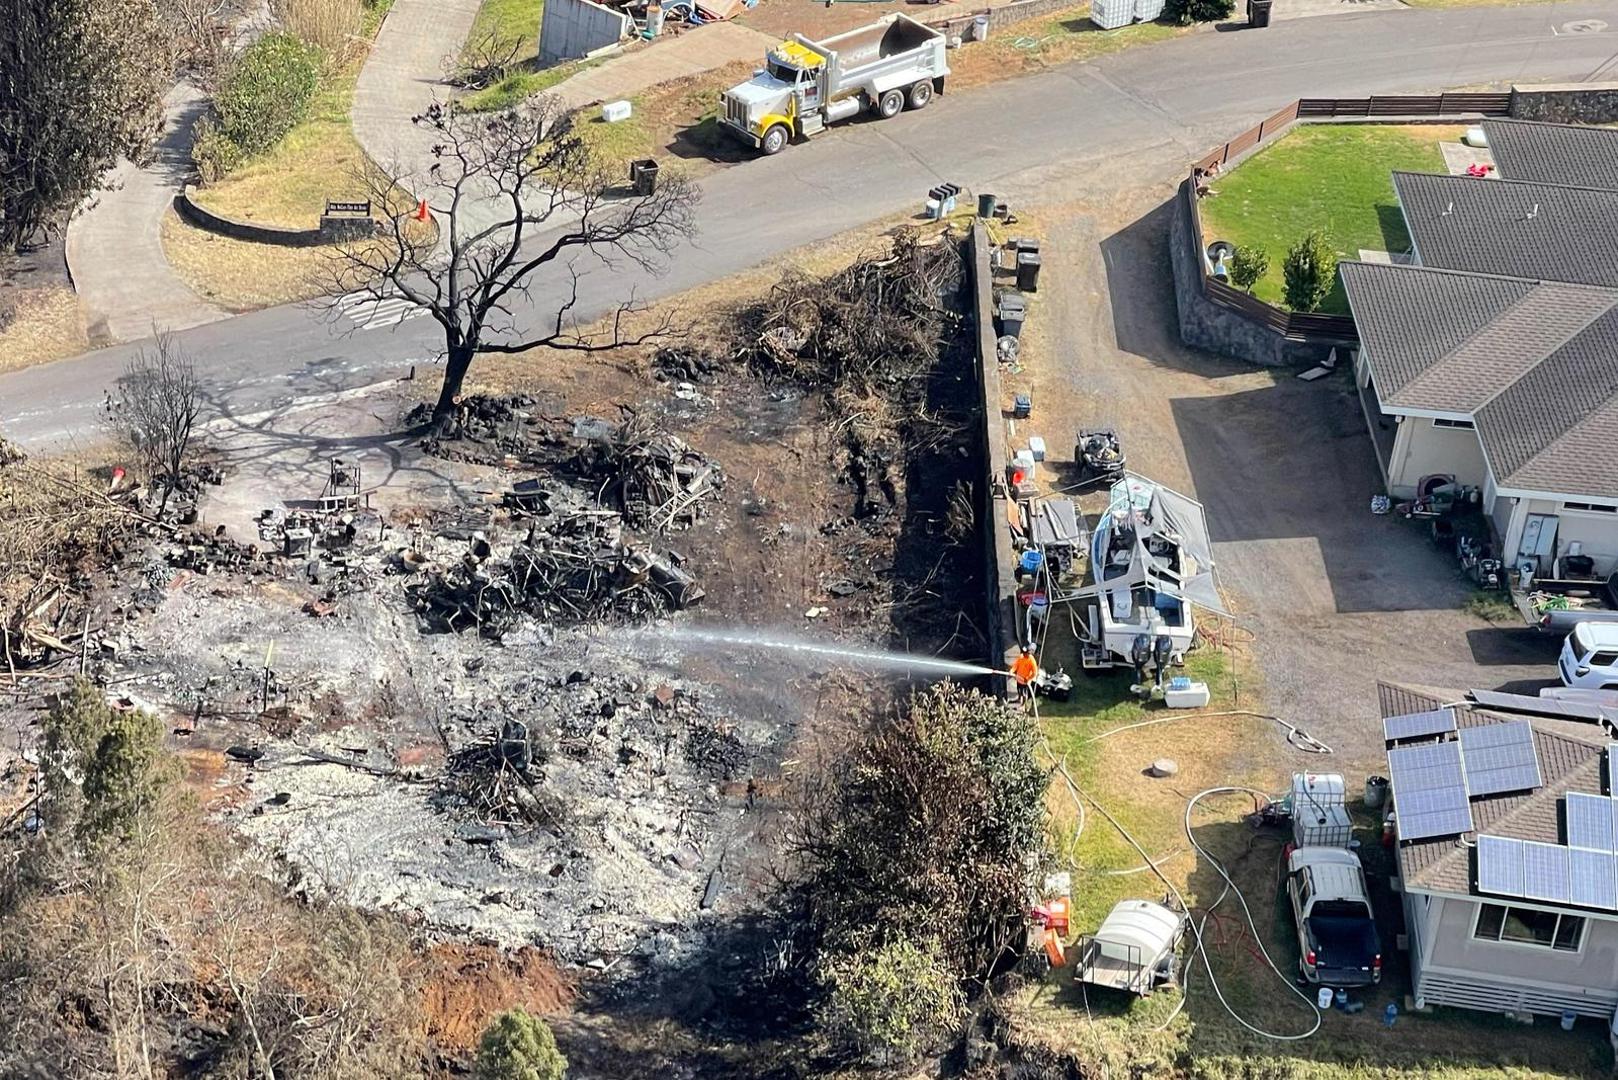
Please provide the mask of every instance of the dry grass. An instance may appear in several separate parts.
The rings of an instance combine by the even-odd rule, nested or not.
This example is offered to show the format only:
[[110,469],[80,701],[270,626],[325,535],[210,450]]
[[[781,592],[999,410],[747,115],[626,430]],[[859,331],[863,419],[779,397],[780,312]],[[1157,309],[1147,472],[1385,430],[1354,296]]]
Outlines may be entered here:
[[89,348],[83,315],[73,289],[63,286],[9,290],[3,302],[14,309],[14,318],[0,333],[0,372],[15,370],[80,354]]
[[204,298],[232,312],[248,311],[307,299],[322,294],[317,275],[328,253],[319,248],[291,248],[241,241],[188,226],[171,210],[165,214],[162,229],[163,250],[171,267],[184,282]]

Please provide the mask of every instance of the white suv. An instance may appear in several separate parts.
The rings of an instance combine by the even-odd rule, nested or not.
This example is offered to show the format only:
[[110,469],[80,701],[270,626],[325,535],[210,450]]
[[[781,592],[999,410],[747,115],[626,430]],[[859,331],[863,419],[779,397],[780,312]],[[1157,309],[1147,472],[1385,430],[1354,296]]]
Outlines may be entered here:
[[1562,682],[1569,687],[1602,690],[1618,690],[1618,622],[1580,622],[1567,636],[1559,660],[1559,671]]

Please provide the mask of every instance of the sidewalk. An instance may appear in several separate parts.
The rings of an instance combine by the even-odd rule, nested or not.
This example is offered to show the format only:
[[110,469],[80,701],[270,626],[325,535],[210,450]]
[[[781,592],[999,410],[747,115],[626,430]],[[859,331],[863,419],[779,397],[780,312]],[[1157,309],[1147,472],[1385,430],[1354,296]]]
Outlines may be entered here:
[[161,241],[161,222],[176,193],[191,175],[192,125],[206,103],[200,91],[182,82],[165,96],[165,126],[152,162],[143,169],[122,160],[110,176],[108,189],[99,193],[91,207],[72,218],[67,231],[67,260],[84,311],[88,336],[93,347],[140,339],[159,331],[175,331],[227,318],[229,314],[203,300],[174,274],[165,258]]
[[443,83],[444,60],[457,54],[470,31],[479,7],[478,0],[396,0],[387,16],[358,78],[351,113],[354,136],[369,157],[395,177],[425,176],[433,163],[431,133],[411,121],[436,100],[449,101],[450,91]]
[[655,41],[613,57],[575,74],[549,91],[570,108],[580,108],[589,104],[625,99],[655,85],[709,71],[737,61],[747,61],[761,66],[766,52],[778,42],[776,38],[733,21],[689,29],[671,38]]

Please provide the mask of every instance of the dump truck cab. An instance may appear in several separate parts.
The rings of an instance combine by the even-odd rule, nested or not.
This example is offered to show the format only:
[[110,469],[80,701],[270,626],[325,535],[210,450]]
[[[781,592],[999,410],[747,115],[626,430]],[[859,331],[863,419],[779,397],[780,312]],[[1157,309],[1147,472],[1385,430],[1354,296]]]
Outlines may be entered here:
[[765,67],[755,71],[751,79],[731,88],[723,94],[723,123],[771,155],[780,151],[798,128],[799,116],[816,111],[823,102],[826,58],[798,41],[785,41],[767,54]]

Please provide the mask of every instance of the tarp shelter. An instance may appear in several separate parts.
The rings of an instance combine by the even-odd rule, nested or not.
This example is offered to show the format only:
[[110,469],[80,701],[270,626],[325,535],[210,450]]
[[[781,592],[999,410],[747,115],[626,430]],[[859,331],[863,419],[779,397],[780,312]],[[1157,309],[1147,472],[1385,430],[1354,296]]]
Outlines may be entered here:
[[[1182,598],[1219,615],[1227,615],[1214,578],[1214,562],[1204,507],[1198,501],[1131,473],[1113,485],[1108,513],[1131,523],[1135,536],[1133,557],[1115,573],[1109,569],[1105,575],[1105,588],[1142,585]],[[1155,542],[1170,541],[1180,550],[1178,573],[1166,566],[1151,550]]]

